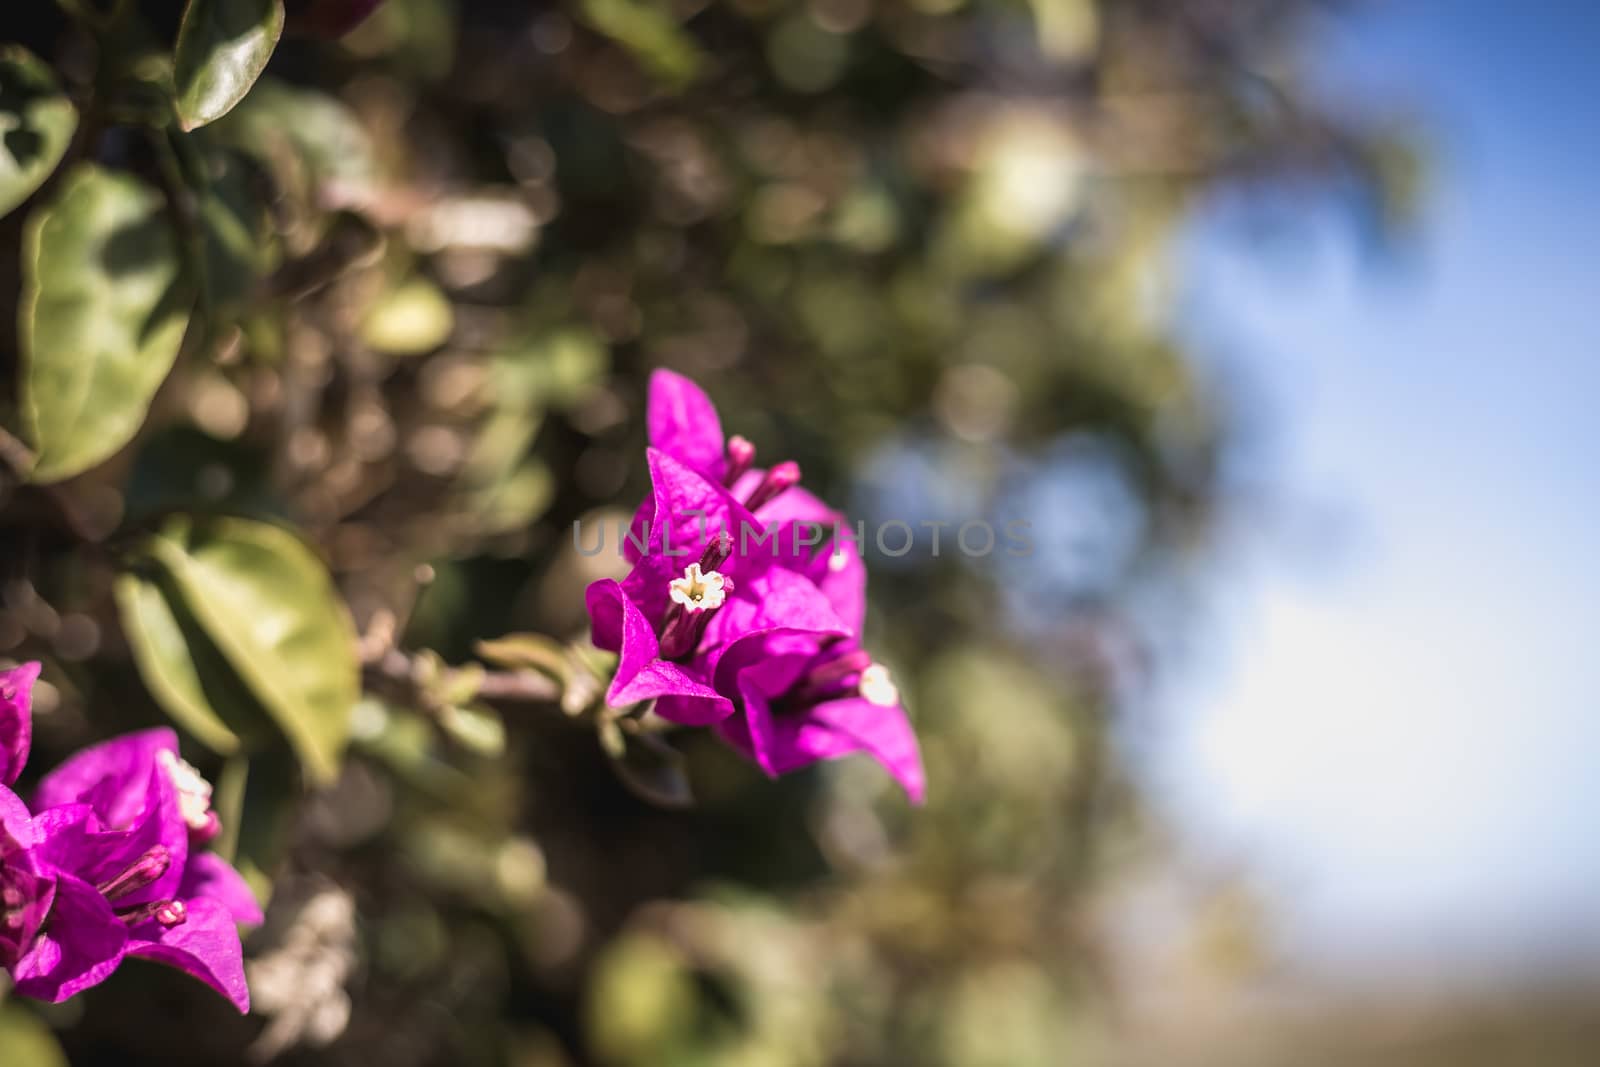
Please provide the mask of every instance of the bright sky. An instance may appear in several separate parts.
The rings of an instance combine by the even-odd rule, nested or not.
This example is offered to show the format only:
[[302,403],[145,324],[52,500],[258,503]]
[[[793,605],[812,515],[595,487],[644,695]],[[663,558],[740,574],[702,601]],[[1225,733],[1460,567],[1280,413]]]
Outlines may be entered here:
[[1438,170],[1421,246],[1399,269],[1371,262],[1347,232],[1319,224],[1315,252],[1290,268],[1208,225],[1194,239],[1191,301],[1198,335],[1242,349],[1273,410],[1272,477],[1294,499],[1335,511],[1343,542],[1329,561],[1254,543],[1225,595],[1220,659],[1197,672],[1159,765],[1193,841],[1253,856],[1276,887],[1295,942],[1322,961],[1344,962],[1373,951],[1517,964],[1600,948],[1600,502],[1600,174],[1600,11],[1582,3],[1500,4],[1477,0],[1423,0],[1384,5],[1354,22],[1328,80],[1333,90],[1375,100],[1393,93],[1424,105],[1439,134]]

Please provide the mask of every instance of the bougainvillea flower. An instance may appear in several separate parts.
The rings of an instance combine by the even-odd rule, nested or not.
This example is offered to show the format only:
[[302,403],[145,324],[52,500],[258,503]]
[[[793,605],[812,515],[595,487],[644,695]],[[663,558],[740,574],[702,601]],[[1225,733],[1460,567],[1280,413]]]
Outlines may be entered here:
[[[764,536],[760,545],[747,538],[743,548],[765,552],[776,563],[811,579],[825,594],[852,631],[858,634],[864,614],[864,569],[856,543],[843,529],[844,516],[799,485],[800,468],[789,460],[774,465],[770,470],[753,466],[756,448],[742,436],[724,437],[718,413],[707,395],[688,378],[664,369],[651,373],[648,418],[651,446],[723,488],[749,515]],[[648,497],[635,516],[633,530],[636,541],[645,525],[654,519],[658,504]],[[628,555],[630,563],[638,559],[638,553]]]
[[9,786],[15,782],[25,763],[31,746],[31,700],[33,686],[39,674],[40,666],[37,662],[29,662],[0,672],[0,785]]
[[[860,648],[859,638],[865,615],[865,567],[854,541],[838,534],[842,516],[799,486],[799,467],[786,461],[765,469],[755,466],[755,447],[742,437],[725,438],[716,408],[698,385],[664,369],[651,376],[648,421],[653,492],[636,511],[624,554],[635,567],[625,581],[591,585],[588,601],[597,645],[622,652],[618,673],[608,698],[613,704],[656,696],[658,714],[684,724],[715,725],[727,741],[773,775],[853,752],[871,753],[919,803],[925,785],[916,739],[887,671]],[[695,516],[703,530],[732,532],[737,544],[708,543],[681,526],[683,515]],[[662,549],[667,541],[705,548],[690,565]],[[692,649],[680,640],[685,613],[698,622]]]
[[830,527],[840,515],[798,487],[801,469],[791,461],[782,461],[765,470],[754,466],[755,446],[739,435],[725,439],[718,414],[710,399],[693,381],[672,371],[658,369],[650,377],[647,419],[650,445],[713,484],[721,486],[765,528],[804,520]]
[[[210,786],[178,756],[176,737],[170,729],[156,729],[119,737],[76,754],[41,782],[32,813],[7,789],[0,789],[0,888],[5,891],[5,927],[0,932],[0,955],[21,994],[60,1002],[108,977],[128,955],[172,965],[211,985],[244,1012],[249,1004],[237,924],[261,922],[260,910],[242,877],[220,857],[197,849],[216,832],[216,817],[209,809]],[[30,674],[0,676],[0,693],[11,692],[0,704],[0,737],[26,736],[28,729],[13,720],[28,708],[28,694],[38,666],[32,663]],[[19,765],[28,757],[25,745],[6,749]]]
[[[651,446],[669,455],[714,484],[725,484],[729,471],[729,456],[718,413],[707,395],[690,379],[671,371],[660,369],[650,375],[647,414],[647,427]],[[743,467],[748,468],[754,453],[746,444],[740,445]]]
[[[738,713],[718,722],[719,735],[772,776],[788,773],[817,762],[864,751],[875,759],[900,783],[913,803],[923,802],[925,779],[916,737],[886,666],[875,662],[854,637],[838,638],[808,633],[774,632],[743,637],[726,650],[716,666],[713,685],[720,692],[732,694]],[[833,568],[825,579],[838,613],[858,629],[864,605],[864,573],[858,554],[841,550],[824,558],[847,561],[846,566]]]
[[[220,823],[210,804],[212,787],[178,752],[177,737],[171,729],[163,727],[123,735],[79,752],[43,778],[35,795],[35,810],[61,805],[87,804],[102,827],[121,830],[143,823],[153,808],[160,814],[161,843],[187,860],[170,876],[180,897],[207,897],[221,905],[238,923],[260,923],[261,911],[242,876],[216,854],[199,850],[217,834]],[[151,793],[153,780],[160,793]]]
[[31,742],[31,694],[40,669],[36,662],[0,671],[0,967],[12,967],[30,946],[52,903],[55,880],[40,868],[32,849],[38,838],[29,809],[10,789],[26,762]]
[[44,777],[33,797],[35,810],[66,804],[85,803],[92,807],[104,826],[127,826],[137,819],[147,801],[145,787],[152,767],[160,767],[173,788],[179,813],[189,841],[200,846],[212,840],[221,826],[210,804],[212,788],[196,770],[179,756],[176,736],[171,729],[163,727],[125,735],[81,751]]
[[[889,771],[916,804],[925,796],[925,777],[916,737],[887,667],[873,660],[859,643],[866,612],[866,569],[856,544],[848,538],[840,538],[801,567],[856,636],[844,641],[819,642],[804,635],[788,641],[789,653],[805,660],[800,672],[790,680],[787,667],[763,672],[738,659],[730,665],[725,684],[737,690],[744,702],[744,715],[726,729],[723,736],[773,774],[857,752],[867,752]],[[766,706],[751,710],[751,692]]]
[[706,725],[732,714],[732,702],[707,684],[719,649],[750,633],[784,629],[843,635],[847,630],[815,583],[779,564],[783,552],[765,542],[753,552],[749,533],[761,533],[761,523],[725,490],[666,453],[652,448],[648,453],[653,492],[637,523],[638,539],[631,542],[634,568],[621,582],[605,578],[590,585],[586,595],[596,646],[620,653],[620,663],[606,698],[614,707],[655,699],[657,714],[686,725]]
[[31,816],[22,800],[4,786],[0,786],[0,967],[11,968],[30,948],[51,906],[55,889],[55,879],[41,868],[33,850],[38,840]]

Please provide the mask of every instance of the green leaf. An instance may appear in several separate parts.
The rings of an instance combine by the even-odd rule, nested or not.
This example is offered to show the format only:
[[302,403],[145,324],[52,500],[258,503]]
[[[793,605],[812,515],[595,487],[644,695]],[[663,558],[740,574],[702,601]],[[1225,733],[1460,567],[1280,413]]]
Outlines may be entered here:
[[683,89],[695,80],[705,66],[706,57],[692,37],[679,23],[668,4],[659,0],[583,0],[581,10],[586,21],[630,53],[648,71],[670,88]]
[[530,633],[511,633],[495,639],[479,640],[474,647],[478,655],[496,666],[511,669],[535,669],[558,681],[564,681],[572,675],[573,666],[565,644],[542,634]]
[[487,671],[480,665],[473,662],[444,672],[441,677],[430,686],[430,695],[442,705],[466,704],[476,699]]
[[174,125],[173,82],[173,64],[170,49],[165,42],[136,31],[121,38],[97,78],[93,100],[104,109],[99,118],[108,125],[124,125],[144,127],[152,131],[164,130]]
[[391,705],[370,696],[363,701],[357,714],[364,725],[355,739],[361,750],[383,764],[401,781],[447,805],[456,803],[472,789],[473,779],[462,771],[437,758],[434,750],[435,730],[429,719],[411,709]]
[[448,299],[431,281],[414,276],[383,296],[369,312],[362,325],[362,339],[375,350],[394,356],[415,356],[431,352],[448,340],[454,327],[454,312]]
[[[585,328],[562,328],[553,330],[539,324],[513,338],[490,362],[490,392],[497,414],[532,423],[536,431],[540,408],[575,409],[594,396],[606,380],[610,362],[609,352],[600,336]],[[496,453],[515,451],[518,459],[522,450],[509,440]]]
[[20,1003],[9,1003],[0,1008],[0,1061],[9,1064],[25,1064],[29,1067],[68,1067],[68,1062],[51,1029],[29,1009]]
[[182,727],[208,748],[222,755],[232,755],[272,735],[260,707],[181,602],[171,600],[155,577],[127,572],[117,578],[113,589],[122,624],[142,679],[156,701]]
[[213,132],[225,141],[254,155],[273,170],[281,186],[315,202],[314,189],[325,184],[334,184],[351,191],[367,190],[373,183],[378,170],[375,147],[357,115],[335,97],[313,90],[296,88],[269,77],[263,78],[238,108],[215,126]]
[[556,488],[554,475],[544,461],[534,457],[497,481],[466,490],[461,503],[473,517],[480,533],[497,533],[526,528],[547,511],[554,498]]
[[323,565],[303,543],[282,528],[236,518],[197,522],[192,529],[175,527],[151,541],[149,551],[168,572],[185,606],[274,722],[283,730],[311,781],[325,784],[336,776],[349,735],[351,715],[360,692],[355,628]]
[[8,213],[26,199],[52,174],[66,152],[77,125],[77,110],[62,91],[51,68],[20,46],[0,47],[0,217]]
[[105,460],[129,441],[141,426],[152,398],[170,370],[182,343],[190,302],[179,283],[180,269],[176,240],[163,215],[160,195],[133,177],[85,164],[71,171],[53,201],[38,208],[29,219],[23,238],[22,261],[24,286],[18,313],[24,365],[22,389],[28,432],[39,458],[30,477],[37,482],[51,482],[72,476]]
[[285,17],[283,0],[190,0],[180,25],[174,59],[177,110],[182,127],[189,131],[216,121],[235,107],[262,73],[282,33]]
[[495,711],[481,705],[447,705],[439,712],[438,721],[443,731],[458,745],[481,756],[493,758],[503,755],[506,747],[506,733],[503,721]]

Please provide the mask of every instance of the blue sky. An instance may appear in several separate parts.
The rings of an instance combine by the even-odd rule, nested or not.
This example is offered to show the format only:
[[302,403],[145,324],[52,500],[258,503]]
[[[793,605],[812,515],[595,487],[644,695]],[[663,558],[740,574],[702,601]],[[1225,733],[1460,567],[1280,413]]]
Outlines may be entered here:
[[1561,951],[1600,949],[1600,571],[1593,554],[1600,543],[1600,209],[1600,16],[1580,3],[1524,5],[1438,0],[1384,4],[1342,25],[1326,80],[1329,92],[1353,100],[1414,102],[1433,126],[1436,170],[1420,238],[1399,266],[1377,264],[1333,218],[1308,221],[1311,248],[1288,269],[1281,255],[1262,255],[1214,219],[1197,225],[1187,256],[1189,327],[1207,344],[1225,343],[1266,395],[1275,434],[1267,455],[1271,481],[1311,514],[1337,514],[1335,550],[1323,557],[1255,537],[1236,555],[1221,598],[1216,649],[1183,686],[1157,766],[1170,805],[1196,845],[1249,857],[1280,895],[1289,944],[1327,963],[1376,953],[1536,966]]

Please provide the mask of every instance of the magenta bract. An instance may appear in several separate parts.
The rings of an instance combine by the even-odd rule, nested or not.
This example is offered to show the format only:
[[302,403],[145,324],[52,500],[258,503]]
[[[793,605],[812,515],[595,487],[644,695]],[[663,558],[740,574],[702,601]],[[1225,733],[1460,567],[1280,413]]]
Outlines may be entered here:
[[[244,1013],[250,1007],[237,924],[261,922],[261,912],[242,876],[218,856],[199,850],[216,830],[216,817],[209,809],[209,786],[179,757],[176,734],[164,728],[125,735],[79,752],[43,778],[31,808],[0,785],[0,887],[5,904],[0,932],[0,962],[11,974],[19,994],[61,1002],[108,977],[128,955],[169,964],[209,984]],[[27,758],[31,728],[27,720],[37,663],[0,673],[0,738],[10,782]]]
[[757,468],[754,447],[743,438],[725,439],[717,411],[693,381],[659,370],[651,378],[649,412],[651,494],[638,508],[623,552],[634,567],[623,581],[601,580],[587,594],[594,643],[621,656],[607,699],[615,707],[653,699],[658,715],[685,725],[714,725],[728,742],[773,776],[853,752],[872,754],[919,803],[924,793],[923,768],[914,734],[885,669],[863,651],[858,641],[865,614],[865,568],[853,542],[832,536],[819,543],[814,530],[832,528],[842,517],[798,485],[800,469],[790,461]]

